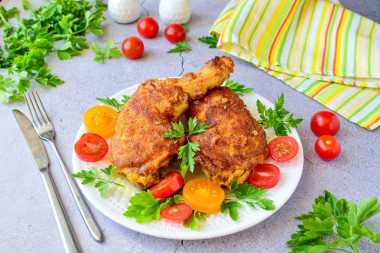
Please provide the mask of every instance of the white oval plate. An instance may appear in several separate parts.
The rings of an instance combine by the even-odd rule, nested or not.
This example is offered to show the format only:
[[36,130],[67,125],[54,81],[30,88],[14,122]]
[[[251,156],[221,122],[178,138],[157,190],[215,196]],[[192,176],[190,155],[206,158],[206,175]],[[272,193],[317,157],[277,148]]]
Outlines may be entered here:
[[[114,180],[127,186],[124,188],[115,186],[110,184],[107,192],[103,199],[100,197],[99,193],[93,184],[85,185],[80,184],[81,180],[76,180],[84,195],[98,210],[111,219],[121,225],[138,232],[157,237],[172,239],[189,240],[214,238],[231,234],[238,232],[253,226],[268,218],[282,207],[294,192],[299,182],[303,168],[304,158],[302,145],[299,136],[294,129],[290,135],[296,139],[299,145],[299,151],[295,158],[288,162],[282,163],[278,163],[269,158],[265,162],[277,165],[281,171],[279,183],[273,188],[268,191],[265,197],[273,200],[276,208],[272,211],[266,211],[259,208],[255,210],[245,204],[239,210],[239,217],[238,221],[234,221],[226,214],[221,213],[209,215],[205,222],[200,222],[198,230],[193,230],[184,227],[180,224],[171,223],[164,220],[154,221],[147,224],[137,224],[134,219],[123,216],[123,214],[126,210],[131,196],[140,191],[127,181],[125,177],[121,175],[114,176]],[[78,159],[73,148],[72,157],[73,169],[75,174],[81,170],[87,170],[92,166],[99,168],[104,168],[110,165],[110,151],[103,160],[95,163],[90,163],[84,162]],[[241,97],[244,101],[254,118],[259,119],[256,104],[257,99],[261,100],[266,107],[273,107],[273,104],[263,97],[253,92]],[[135,85],[119,92],[111,97],[121,101],[124,95],[132,95],[137,89],[138,85]],[[76,136],[75,143],[86,131],[83,123]],[[273,130],[266,130],[267,136],[267,141],[275,137]],[[202,173],[198,172],[190,177],[203,177]]]

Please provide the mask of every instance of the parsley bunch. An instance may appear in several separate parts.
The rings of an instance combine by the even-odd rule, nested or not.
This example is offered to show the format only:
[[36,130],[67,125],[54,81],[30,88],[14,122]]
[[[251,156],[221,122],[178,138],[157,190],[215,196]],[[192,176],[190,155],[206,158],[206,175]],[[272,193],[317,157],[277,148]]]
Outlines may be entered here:
[[193,134],[200,133],[206,131],[210,126],[204,124],[203,122],[198,124],[197,119],[195,118],[190,118],[188,122],[188,134],[186,134],[182,122],[176,123],[172,123],[173,129],[168,129],[168,132],[164,133],[163,137],[174,138],[179,138],[184,136],[187,140],[187,143],[179,148],[178,159],[182,159],[180,164],[182,177],[184,178],[188,169],[192,172],[194,171],[195,162],[194,159],[195,152],[200,151],[198,142],[189,142],[189,136]]
[[[361,252],[357,245],[358,242],[365,237],[367,237],[377,244],[380,244],[380,232],[376,233],[372,232],[375,225],[363,226],[362,224],[369,219],[380,212],[380,205],[377,198],[369,198],[361,200],[358,206],[352,201],[348,201],[344,199],[337,199],[334,195],[325,190],[325,195],[317,198],[312,206],[313,211],[295,218],[302,220],[302,225],[297,226],[300,230],[291,235],[291,240],[287,242],[287,245],[293,247],[292,252],[324,252],[332,250],[337,250],[347,252],[351,252],[339,247],[348,246],[356,253]],[[327,242],[322,240],[328,238]]]
[[257,100],[257,108],[260,115],[260,119],[258,123],[264,126],[265,130],[273,126],[275,132],[277,136],[287,136],[291,129],[289,128],[297,128],[299,124],[304,120],[300,118],[298,119],[293,119],[293,114],[288,115],[290,112],[283,108],[284,102],[284,94],[279,95],[276,100],[274,109],[270,108],[267,109],[263,103],[259,100]]
[[96,58],[95,56],[94,61],[104,63],[105,59],[116,58],[118,58],[122,56],[122,52],[117,47],[113,47],[114,44],[112,40],[110,40],[107,44],[105,48],[101,48],[100,46],[95,43],[92,43],[92,48],[91,46],[92,51],[96,54]]
[[126,95],[123,95],[122,103],[121,103],[117,100],[114,98],[96,98],[96,99],[104,104],[108,105],[115,108],[117,112],[120,112],[122,108],[123,105],[129,101],[130,96]]
[[225,199],[222,203],[221,208],[221,212],[224,213],[228,210],[230,217],[236,222],[238,218],[238,208],[242,206],[241,202],[243,202],[255,209],[258,208],[255,206],[258,206],[265,210],[274,210],[275,208],[272,200],[266,198],[262,198],[267,191],[267,189],[257,187],[250,184],[246,182],[238,186],[236,179],[229,188],[230,190],[230,194],[234,196],[234,199]]
[[181,52],[184,51],[191,50],[188,46],[186,42],[187,41],[180,41],[176,43],[175,42],[176,47],[168,51],[167,53]]
[[80,183],[84,185],[91,183],[95,181],[96,180],[98,180],[95,185],[99,192],[101,197],[105,197],[104,196],[108,188],[109,183],[111,183],[117,186],[124,187],[126,187],[114,181],[112,181],[112,175],[115,168],[115,166],[114,165],[110,165],[110,166],[104,169],[100,169],[104,174],[108,175],[108,179],[105,179],[98,177],[97,169],[95,167],[91,167],[89,171],[83,170],[75,174],[72,174],[74,177],[83,179],[84,180]]
[[[3,42],[0,48],[0,68],[4,69],[8,69],[9,78],[5,78],[0,74],[0,101],[7,103],[16,100],[23,100],[22,95],[27,92],[33,80],[43,86],[55,86],[64,82],[50,72],[53,70],[48,69],[44,58],[52,52],[56,52],[60,60],[70,59],[74,56],[81,55],[80,51],[89,47],[84,36],[88,30],[95,35],[103,35],[103,30],[99,27],[104,19],[103,13],[106,9],[106,5],[100,1],[90,2],[83,0],[52,0],[47,5],[43,5],[37,8],[33,8],[26,0],[22,0],[23,9],[30,10],[30,18],[19,18],[17,9],[13,8],[7,11],[2,7],[0,11],[1,26],[4,34]],[[63,40],[63,43],[57,48],[54,47],[54,42]],[[10,17],[16,17],[16,22],[12,23],[8,22]]]
[[240,96],[244,96],[243,95],[251,92],[255,89],[251,88],[246,88],[245,85],[235,82],[232,80],[227,80],[224,85],[224,86],[228,87],[234,92]]
[[198,38],[198,40],[207,44],[209,44],[209,48],[217,48],[218,39],[217,38],[213,33],[212,36],[206,36]]

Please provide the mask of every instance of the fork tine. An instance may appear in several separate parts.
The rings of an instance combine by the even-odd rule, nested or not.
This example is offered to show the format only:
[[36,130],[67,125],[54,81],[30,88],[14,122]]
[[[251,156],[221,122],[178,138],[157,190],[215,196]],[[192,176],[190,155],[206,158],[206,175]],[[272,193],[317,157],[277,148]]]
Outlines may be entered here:
[[41,100],[37,92],[35,92],[36,95],[43,110],[45,114],[45,118],[46,116],[48,123],[50,120],[50,119],[47,113]]
[[35,95],[36,92],[32,92],[32,96],[34,100],[35,105],[39,113],[39,118],[41,119],[42,123],[46,124],[47,122],[47,121],[42,113],[40,109],[39,103],[38,103],[36,98]]
[[[37,120],[39,124],[42,125],[40,119],[39,119],[37,114],[32,100],[29,93],[25,95],[26,101],[30,100],[29,101],[29,104],[27,101],[27,105],[31,116],[35,125],[37,125]],[[30,108],[31,106],[32,110]],[[33,113],[34,111],[34,115]]]

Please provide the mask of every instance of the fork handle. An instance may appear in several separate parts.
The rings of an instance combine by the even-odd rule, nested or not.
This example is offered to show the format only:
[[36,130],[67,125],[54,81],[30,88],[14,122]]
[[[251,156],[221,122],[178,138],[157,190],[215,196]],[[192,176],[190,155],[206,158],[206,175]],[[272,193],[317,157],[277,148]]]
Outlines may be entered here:
[[59,196],[48,168],[45,168],[40,170],[42,178],[46,188],[50,202],[55,218],[59,231],[64,247],[66,253],[72,253],[81,252],[80,248],[76,240],[71,226],[66,214]]
[[85,223],[89,231],[92,236],[97,242],[101,242],[103,238],[102,237],[102,233],[97,224],[93,216],[81,194],[78,189],[78,187],[71,176],[58,151],[55,144],[54,140],[50,141],[49,141],[55,153],[66,179],[72,194],[73,195],[78,208]]

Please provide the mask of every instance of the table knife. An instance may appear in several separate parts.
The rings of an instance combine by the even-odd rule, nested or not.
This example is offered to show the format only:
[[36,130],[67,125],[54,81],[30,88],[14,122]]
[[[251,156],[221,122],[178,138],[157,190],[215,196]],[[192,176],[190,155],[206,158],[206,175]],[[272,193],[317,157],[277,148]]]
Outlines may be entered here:
[[34,158],[43,180],[50,202],[64,247],[66,253],[81,252],[79,245],[76,240],[70,223],[68,219],[64,209],[48,167],[49,163],[49,159],[46,152],[45,148],[41,140],[34,129],[31,123],[25,115],[21,112],[15,109],[14,108],[13,113],[20,127],[30,149]]

